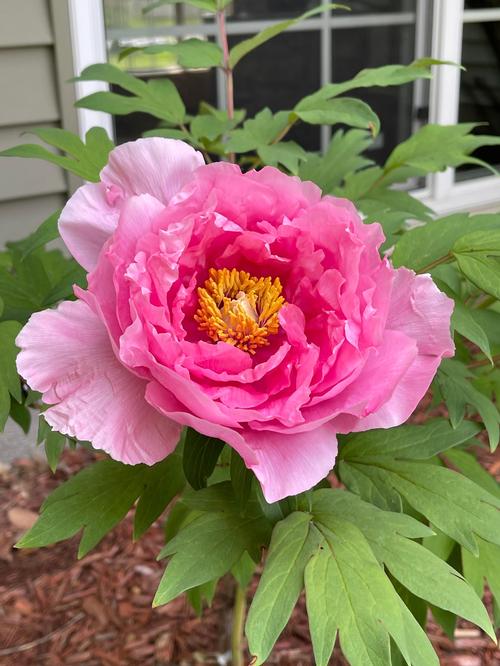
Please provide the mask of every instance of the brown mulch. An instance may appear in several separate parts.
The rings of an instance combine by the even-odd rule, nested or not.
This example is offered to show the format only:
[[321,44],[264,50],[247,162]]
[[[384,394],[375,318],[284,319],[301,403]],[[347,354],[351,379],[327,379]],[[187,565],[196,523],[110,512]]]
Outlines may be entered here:
[[[155,524],[139,542],[132,543],[132,521],[130,515],[88,555],[78,562],[76,558],[78,537],[47,548],[31,551],[14,549],[13,544],[36,517],[40,504],[51,490],[92,458],[85,450],[65,451],[59,470],[54,476],[41,461],[24,459],[0,470],[0,665],[5,666],[125,666],[129,665],[153,666],[211,664],[229,664],[228,647],[232,591],[230,581],[223,582],[211,608],[206,609],[202,619],[197,618],[183,597],[166,606],[152,610],[151,602],[164,566],[155,559],[163,543],[161,524]],[[429,625],[429,634],[439,654],[442,666],[500,666],[500,652],[482,632],[470,624],[460,623],[452,643],[432,621]],[[309,666],[313,664],[304,603],[300,601],[268,664],[284,666]],[[340,666],[346,664],[337,651],[330,664]],[[499,471],[500,463],[489,458],[488,465]]]

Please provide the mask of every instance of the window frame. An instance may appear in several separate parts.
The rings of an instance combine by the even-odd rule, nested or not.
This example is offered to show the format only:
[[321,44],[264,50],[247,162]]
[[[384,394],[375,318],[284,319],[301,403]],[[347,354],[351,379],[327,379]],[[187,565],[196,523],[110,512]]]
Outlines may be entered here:
[[[500,192],[498,176],[483,176],[460,182],[455,182],[455,170],[450,168],[443,172],[428,175],[425,187],[411,192],[440,215],[464,210],[483,210],[500,209]],[[321,85],[330,82],[332,77],[332,28],[336,30],[359,27],[414,24],[416,32],[415,45],[415,57],[425,56],[425,45],[422,36],[426,0],[417,0],[416,12],[403,12],[342,16],[334,16],[330,11],[289,29],[293,31],[317,30],[321,41],[320,49]],[[455,63],[461,62],[463,23],[500,21],[500,9],[464,9],[464,0],[434,0],[432,10],[432,36],[431,57]],[[74,71],[76,77],[87,65],[107,60],[106,36],[104,21],[103,0],[68,0]],[[436,68],[430,84],[429,113],[428,122],[446,125],[458,122],[461,68],[453,65],[444,65]],[[109,114],[78,108],[78,120],[80,133],[83,137],[89,128],[96,125],[104,127],[110,136],[114,136],[113,122]],[[228,22],[228,33],[233,35],[257,32],[276,22],[269,20]],[[99,82],[75,82],[76,98],[98,91],[109,89],[107,84]],[[218,69],[216,81],[218,104],[224,106],[225,88],[222,71]],[[215,23],[196,26],[197,32],[218,38]],[[321,149],[327,147],[331,134],[330,127],[321,127]],[[193,31],[192,26],[179,26],[171,31],[172,35],[180,36]],[[422,97],[421,81],[414,84],[414,106]],[[419,127],[416,120],[413,129]]]

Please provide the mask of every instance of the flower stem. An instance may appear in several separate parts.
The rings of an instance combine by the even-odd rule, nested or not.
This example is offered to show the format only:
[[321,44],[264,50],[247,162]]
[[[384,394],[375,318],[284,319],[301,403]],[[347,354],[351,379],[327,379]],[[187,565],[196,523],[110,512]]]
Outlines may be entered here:
[[244,630],[244,625],[246,609],[246,591],[238,583],[235,591],[235,595],[233,611],[233,620],[231,636],[231,644],[232,666],[244,666],[244,662],[243,647],[242,643]]
[[[230,58],[224,10],[219,10],[217,13],[217,21],[219,32],[219,37],[223,52],[223,69],[225,77],[226,87],[226,106],[228,118],[232,120],[234,117],[234,90],[233,71],[230,62]],[[230,161],[234,163],[235,161],[235,156],[233,152],[229,156]]]

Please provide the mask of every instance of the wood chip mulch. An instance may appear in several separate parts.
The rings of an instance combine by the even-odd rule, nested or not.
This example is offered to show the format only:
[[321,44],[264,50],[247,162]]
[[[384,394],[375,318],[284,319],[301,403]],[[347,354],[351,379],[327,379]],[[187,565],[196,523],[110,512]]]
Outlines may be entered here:
[[[138,543],[132,543],[132,520],[130,515],[88,555],[78,562],[76,558],[78,537],[47,548],[29,551],[13,549],[14,542],[34,522],[40,504],[50,491],[92,459],[85,450],[65,451],[59,471],[53,476],[44,462],[33,459],[21,459],[11,466],[0,468],[0,665],[5,666],[125,666],[129,665],[154,666],[210,664],[230,665],[228,650],[232,592],[230,580],[223,582],[211,608],[206,609],[202,619],[197,618],[183,597],[153,611],[151,602],[165,564],[156,562],[156,556],[164,542],[160,523],[154,525]],[[472,625],[460,623],[452,643],[432,621],[429,625],[429,634],[439,654],[442,666],[500,666],[500,652],[482,632]],[[295,610],[292,619],[268,663],[283,666],[313,666],[305,607],[302,599]],[[336,650],[331,665],[342,666],[346,663]]]

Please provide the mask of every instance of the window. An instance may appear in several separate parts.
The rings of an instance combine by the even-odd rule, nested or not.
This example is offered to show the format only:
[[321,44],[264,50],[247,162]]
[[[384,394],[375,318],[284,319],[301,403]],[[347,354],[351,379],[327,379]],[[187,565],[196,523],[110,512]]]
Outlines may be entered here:
[[[451,124],[456,122],[489,121],[488,132],[500,136],[500,8],[497,0],[482,2],[470,0],[346,0],[352,12],[337,11],[315,16],[296,26],[249,55],[238,67],[235,94],[236,105],[248,108],[250,116],[265,105],[274,110],[290,108],[302,97],[328,82],[349,78],[362,68],[404,62],[427,55],[454,62],[462,62],[468,69],[464,72],[453,66],[437,67],[433,82],[418,81],[414,85],[355,92],[375,109],[381,119],[382,131],[371,153],[376,160],[384,160],[394,146],[425,122]],[[165,5],[146,16],[141,10],[150,0],[69,0],[73,15],[76,70],[106,57],[113,61],[122,48],[133,45],[151,44],[191,37],[217,41],[217,29],[211,16],[201,10],[182,4]],[[498,180],[485,169],[473,167],[451,170],[431,176],[417,195],[441,213],[468,208],[500,206]],[[221,72],[210,70],[182,71],[166,59],[151,58],[139,53],[128,58],[127,68],[143,78],[170,75],[185,98],[188,111],[195,112],[201,99],[224,106],[224,84]],[[228,12],[228,34],[232,45],[272,23],[298,14],[320,3],[313,0],[238,0]],[[295,127],[293,137],[309,150],[324,150],[330,140],[330,127],[318,128],[304,125]],[[150,126],[146,117],[137,114],[116,119],[115,134],[119,142],[135,137]],[[477,157],[500,166],[500,147],[484,148]],[[87,127],[92,113],[95,121],[109,122],[109,118],[96,118],[95,112],[82,111],[83,127]]]

